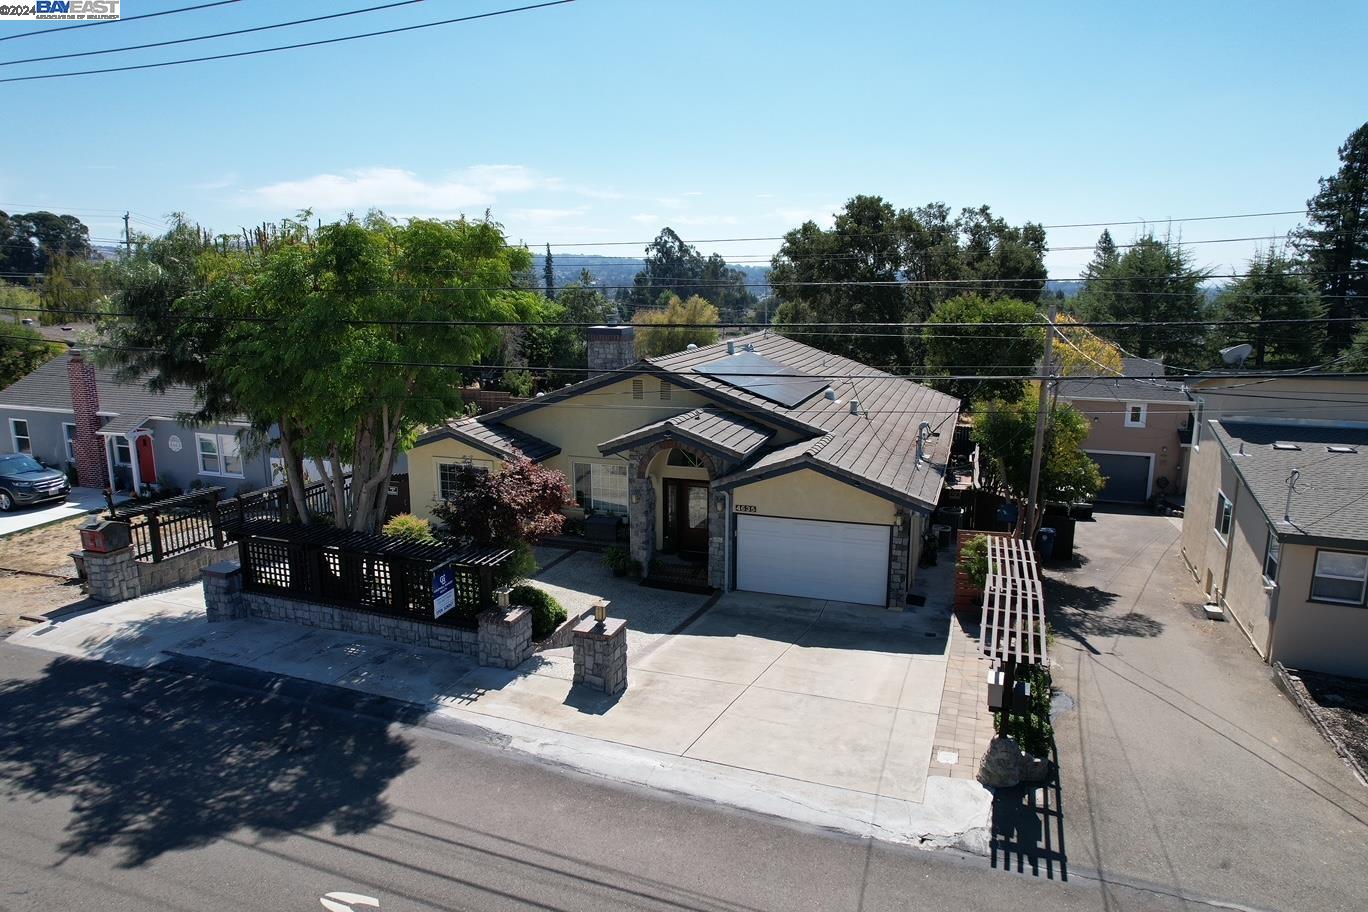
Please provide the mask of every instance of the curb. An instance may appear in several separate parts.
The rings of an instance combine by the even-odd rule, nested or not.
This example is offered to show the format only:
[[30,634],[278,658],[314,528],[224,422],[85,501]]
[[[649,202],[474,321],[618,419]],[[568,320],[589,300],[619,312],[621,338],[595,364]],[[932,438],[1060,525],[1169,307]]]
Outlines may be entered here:
[[1368,787],[1368,771],[1361,768],[1357,760],[1338,737],[1332,733],[1319,717],[1314,706],[1304,697],[1300,689],[1292,682],[1290,673],[1281,662],[1274,662],[1273,667],[1275,683],[1332,747],[1349,768],[1361,785]]

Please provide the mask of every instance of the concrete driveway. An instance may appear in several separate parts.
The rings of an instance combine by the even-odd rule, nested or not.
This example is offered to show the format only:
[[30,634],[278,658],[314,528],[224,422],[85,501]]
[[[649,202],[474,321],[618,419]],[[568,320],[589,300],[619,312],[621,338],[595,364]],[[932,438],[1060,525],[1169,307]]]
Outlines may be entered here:
[[21,507],[7,513],[0,513],[0,537],[86,513],[96,512],[107,507],[103,494],[98,488],[72,488],[66,501],[32,507]]
[[[1200,615],[1201,593],[1182,562],[1179,549],[1180,521],[1148,514],[1098,513],[1096,523],[1079,524],[1076,541],[1083,561],[1076,567],[1046,570],[1046,595],[1056,633],[1054,682],[1077,706],[1056,719],[1056,735],[1061,775],[1057,788],[1015,795],[1016,808],[1008,808],[1000,795],[994,859],[1013,868],[1039,862],[1041,874],[1091,870],[1108,882],[1157,884],[1177,896],[1209,898],[1243,908],[1361,910],[1368,892],[1368,793],[1273,683],[1271,675],[1235,624],[1209,621]],[[1110,908],[1128,908],[1119,889]]]

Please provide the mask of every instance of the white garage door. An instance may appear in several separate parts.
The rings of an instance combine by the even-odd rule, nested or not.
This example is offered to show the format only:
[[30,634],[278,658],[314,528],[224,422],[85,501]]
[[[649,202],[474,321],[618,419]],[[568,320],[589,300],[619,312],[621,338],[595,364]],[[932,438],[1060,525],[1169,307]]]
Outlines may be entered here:
[[737,588],[742,590],[879,605],[886,605],[890,527],[885,526],[740,515],[738,519]]

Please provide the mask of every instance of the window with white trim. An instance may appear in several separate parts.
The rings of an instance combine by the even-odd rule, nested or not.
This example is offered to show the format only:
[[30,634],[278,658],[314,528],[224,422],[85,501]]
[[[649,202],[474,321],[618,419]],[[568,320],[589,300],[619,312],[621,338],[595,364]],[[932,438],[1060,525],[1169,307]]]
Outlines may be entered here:
[[1129,403],[1126,405],[1124,426],[1130,428],[1145,428],[1147,421],[1147,405],[1144,403]]
[[76,450],[75,446],[76,436],[76,425],[73,423],[63,423],[63,430],[66,459],[68,463],[76,463]]
[[1223,492],[1219,492],[1214,528],[1223,542],[1227,541],[1231,530],[1233,509],[1232,503]]
[[628,513],[628,496],[627,465],[620,463],[600,463],[572,462],[573,487],[576,500],[581,507],[610,513],[623,514]]
[[1275,532],[1270,525],[1264,565],[1264,580],[1271,585],[1276,583],[1279,563],[1281,546]]
[[32,449],[29,425],[26,419],[10,418],[10,426],[14,453],[31,453]]
[[1368,554],[1327,551],[1317,551],[1316,561],[1310,597],[1315,600],[1363,607],[1368,589]]
[[236,477],[243,477],[243,469],[237,434],[204,434],[200,433],[196,435],[197,455],[200,474]]
[[128,466],[132,464],[132,453],[131,446],[127,438],[120,436],[111,437],[113,446],[113,457],[115,465],[124,466]]
[[468,459],[445,461],[437,463],[437,491],[439,500],[446,501],[455,497],[459,489],[459,484],[458,480],[462,469],[472,469],[488,473],[492,468],[492,463]]

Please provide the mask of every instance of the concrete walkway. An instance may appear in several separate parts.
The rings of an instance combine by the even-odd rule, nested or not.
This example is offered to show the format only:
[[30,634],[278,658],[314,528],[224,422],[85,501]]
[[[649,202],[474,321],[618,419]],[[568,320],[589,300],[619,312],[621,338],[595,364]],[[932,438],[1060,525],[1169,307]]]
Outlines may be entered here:
[[[45,506],[17,508],[9,513],[0,513],[0,537],[88,513],[100,511],[107,506],[103,494],[99,489],[78,487],[71,490],[66,501],[53,503]],[[76,548],[78,543],[73,540],[72,547]]]
[[[419,704],[433,714],[479,725],[506,737],[508,746],[582,771],[866,836],[929,847],[955,845],[981,852],[986,847],[992,795],[974,781],[928,774],[946,666],[948,595],[905,613],[827,602],[743,593],[728,594],[679,633],[644,632],[631,645],[630,688],[618,698],[571,687],[572,662],[569,649],[541,652],[515,671],[475,667],[470,659],[365,637],[254,620],[209,626],[204,620],[201,589],[197,585],[108,607],[17,633],[11,643],[144,668],[176,656],[234,664]],[[636,588],[636,601],[657,608],[654,591]],[[692,606],[687,600],[673,606],[672,615]]]

